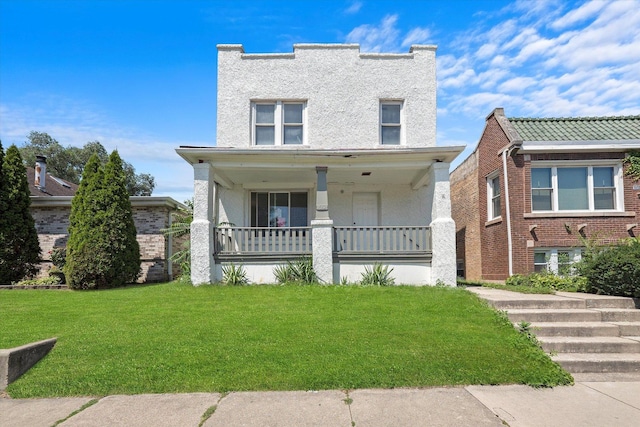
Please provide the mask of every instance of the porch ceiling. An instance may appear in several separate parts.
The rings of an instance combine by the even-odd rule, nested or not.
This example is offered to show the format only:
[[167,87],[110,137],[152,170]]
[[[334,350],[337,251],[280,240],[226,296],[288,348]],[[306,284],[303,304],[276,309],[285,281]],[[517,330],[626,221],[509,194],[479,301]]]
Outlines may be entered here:
[[176,152],[191,164],[207,162],[213,166],[215,180],[224,186],[238,184],[255,188],[281,184],[290,187],[313,187],[316,181],[316,166],[328,166],[327,177],[328,183],[355,184],[408,184],[417,188],[425,184],[429,167],[435,162],[450,162],[464,149],[463,145],[454,147],[356,149],[358,150],[314,150],[306,148],[268,148],[240,149],[217,147],[180,147]]

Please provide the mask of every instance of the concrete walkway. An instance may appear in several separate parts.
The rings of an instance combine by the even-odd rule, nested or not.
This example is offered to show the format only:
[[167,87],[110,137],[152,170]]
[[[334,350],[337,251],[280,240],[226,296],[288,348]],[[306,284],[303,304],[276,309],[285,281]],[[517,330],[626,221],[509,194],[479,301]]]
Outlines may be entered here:
[[345,427],[384,426],[509,426],[513,427],[536,426],[638,426],[640,418],[640,376],[633,381],[601,382],[579,382],[575,385],[550,389],[536,389],[522,385],[382,390],[263,392],[236,392],[225,395],[209,393],[109,396],[102,398],[16,399],[0,398],[0,427],[49,427],[63,419],[59,426],[152,426],[156,427],[195,426],[202,425],[207,427],[228,426],[341,426]]

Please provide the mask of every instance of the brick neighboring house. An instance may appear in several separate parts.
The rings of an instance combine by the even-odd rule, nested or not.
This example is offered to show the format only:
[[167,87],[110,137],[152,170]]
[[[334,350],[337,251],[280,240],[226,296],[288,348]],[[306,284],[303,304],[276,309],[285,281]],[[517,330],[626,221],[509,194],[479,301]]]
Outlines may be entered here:
[[512,275],[547,270],[561,273],[570,263],[580,259],[584,239],[592,239],[604,244],[640,235],[639,213],[640,209],[640,182],[624,175],[624,158],[630,151],[640,151],[640,116],[567,118],[506,118],[502,108],[497,108],[487,117],[484,131],[474,152],[450,174],[452,213],[456,229],[458,275],[469,279],[502,280]]
[[[68,236],[69,217],[71,209],[71,201],[79,186],[46,173],[46,164],[41,157],[35,167],[39,169],[39,178],[34,169],[27,166],[26,170],[31,196],[31,212],[36,224],[43,259],[38,276],[45,276],[52,265],[49,252],[54,247],[66,247]],[[171,223],[172,213],[182,205],[170,197],[130,196],[134,221],[137,232],[137,240],[140,246],[141,258],[141,274],[137,282],[155,282],[171,280],[174,276],[175,266],[166,261],[178,248],[178,243],[171,238],[164,236],[160,230],[168,227]]]

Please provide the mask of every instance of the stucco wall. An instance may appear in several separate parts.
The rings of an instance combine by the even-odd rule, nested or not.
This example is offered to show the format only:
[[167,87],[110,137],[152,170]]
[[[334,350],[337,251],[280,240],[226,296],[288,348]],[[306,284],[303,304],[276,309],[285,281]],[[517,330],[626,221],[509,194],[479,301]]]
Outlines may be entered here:
[[241,45],[220,45],[218,51],[217,146],[222,147],[235,147],[242,148],[251,146],[251,100],[307,100],[307,121],[305,130],[310,148],[374,148],[379,146],[379,106],[381,100],[404,100],[403,112],[406,147],[427,147],[436,145],[436,101],[435,46],[414,46],[409,54],[360,54],[358,45],[295,45],[293,54],[243,54]]

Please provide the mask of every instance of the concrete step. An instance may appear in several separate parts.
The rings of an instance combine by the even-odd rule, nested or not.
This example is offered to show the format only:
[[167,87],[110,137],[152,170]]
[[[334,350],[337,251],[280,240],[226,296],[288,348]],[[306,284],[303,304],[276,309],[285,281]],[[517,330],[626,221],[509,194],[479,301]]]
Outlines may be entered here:
[[636,302],[633,298],[599,295],[582,293],[564,292],[556,292],[557,297],[558,296],[575,299],[583,300],[585,304],[585,308],[613,308],[632,309],[637,308]]
[[[599,322],[533,322],[530,327],[533,333],[538,337],[551,337],[555,336],[574,337],[617,337],[621,335],[619,326],[614,324]],[[514,324],[518,329],[518,324]]]
[[640,322],[611,322],[610,324],[616,325],[620,330],[620,335],[629,336],[640,336]]
[[602,321],[611,322],[640,322],[640,309],[614,309],[609,308],[605,309],[594,309],[602,313]]
[[569,353],[636,353],[640,354],[640,342],[620,337],[538,337],[541,343],[543,348],[546,352]]
[[640,372],[640,354],[616,353],[561,353],[551,357],[570,373],[604,373],[608,372],[623,373],[633,373]]
[[578,309],[512,309],[507,312],[508,318],[513,322],[519,322],[524,321],[532,323],[537,322],[597,322],[602,320],[602,313],[596,310]]
[[[585,309],[586,307],[585,302],[578,299],[560,298],[550,295],[536,295],[537,298],[507,299],[509,300],[490,300],[489,303],[495,308],[501,310],[522,309]],[[539,298],[541,297],[548,297],[546,298]]]

